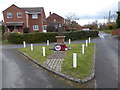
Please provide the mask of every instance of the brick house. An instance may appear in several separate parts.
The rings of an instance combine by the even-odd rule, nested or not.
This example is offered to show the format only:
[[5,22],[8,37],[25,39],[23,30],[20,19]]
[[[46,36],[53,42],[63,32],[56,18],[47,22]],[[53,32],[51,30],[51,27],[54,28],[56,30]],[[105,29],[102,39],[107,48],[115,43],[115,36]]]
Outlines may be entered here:
[[[72,22],[68,20],[67,20],[55,13],[51,14],[51,12],[50,12],[48,17],[46,18],[47,26],[54,26],[56,29],[58,26],[62,26],[64,31],[65,31],[71,28],[78,30],[82,30],[82,27],[79,25],[72,25]],[[74,22],[75,22],[75,21],[74,20]]]
[[65,30],[69,24],[70,26],[70,22],[62,17],[55,13],[50,14],[52,13],[50,12],[48,17],[46,18],[47,26],[54,26],[56,28],[59,26],[63,27]]
[[23,29],[26,27],[29,27],[30,30],[29,33],[33,33],[37,31],[42,32],[44,32],[46,29],[46,18],[45,14],[44,9],[43,7],[37,7],[31,8],[33,7],[27,8],[21,8],[13,4],[14,5],[12,5],[3,11],[4,20],[4,24],[6,28],[6,31],[8,31],[8,30],[12,32],[13,30],[17,30],[22,33],[23,33]]

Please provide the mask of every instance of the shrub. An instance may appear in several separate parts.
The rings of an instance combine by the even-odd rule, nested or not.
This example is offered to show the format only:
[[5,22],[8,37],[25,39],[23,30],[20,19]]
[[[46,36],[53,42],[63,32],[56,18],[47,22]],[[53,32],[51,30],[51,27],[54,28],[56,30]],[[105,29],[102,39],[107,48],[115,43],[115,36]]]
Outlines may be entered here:
[[47,32],[56,32],[56,29],[54,27],[50,26],[47,27]]
[[29,33],[29,29],[30,28],[26,27],[23,29],[23,33]]
[[[48,33],[41,33],[27,34],[20,34],[14,33],[10,34],[9,39],[8,37],[9,42],[18,44],[22,44],[23,41],[26,41],[28,43],[38,43],[47,42],[45,41],[50,40],[50,42],[56,42],[56,40],[55,36],[57,36],[57,33],[55,32],[50,32]],[[65,40],[71,39],[72,40],[76,40],[85,39],[89,37],[97,37],[98,35],[98,31],[75,31],[73,32],[65,32],[63,33],[65,37]]]
[[9,35],[10,37],[11,32],[7,32],[9,31],[5,32],[4,33],[2,36],[3,41],[4,40],[8,40]]
[[3,25],[1,26],[2,30],[2,36],[5,32],[5,26]]

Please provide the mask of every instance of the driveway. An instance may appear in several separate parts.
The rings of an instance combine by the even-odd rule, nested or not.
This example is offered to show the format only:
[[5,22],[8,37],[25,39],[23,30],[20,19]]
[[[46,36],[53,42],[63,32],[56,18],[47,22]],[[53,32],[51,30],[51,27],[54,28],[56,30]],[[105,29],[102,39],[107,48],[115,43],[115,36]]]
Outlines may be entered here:
[[118,88],[118,39],[111,35],[107,34],[103,33],[105,32],[100,32],[99,35],[100,37],[96,39],[96,87],[99,88]]

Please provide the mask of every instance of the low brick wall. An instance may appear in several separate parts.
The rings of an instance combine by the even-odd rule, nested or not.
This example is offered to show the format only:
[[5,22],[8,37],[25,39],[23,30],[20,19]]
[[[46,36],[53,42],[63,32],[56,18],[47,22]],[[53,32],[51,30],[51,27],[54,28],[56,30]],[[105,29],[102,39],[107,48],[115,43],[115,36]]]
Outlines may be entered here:
[[112,35],[120,35],[120,29],[116,29],[118,30],[113,30]]

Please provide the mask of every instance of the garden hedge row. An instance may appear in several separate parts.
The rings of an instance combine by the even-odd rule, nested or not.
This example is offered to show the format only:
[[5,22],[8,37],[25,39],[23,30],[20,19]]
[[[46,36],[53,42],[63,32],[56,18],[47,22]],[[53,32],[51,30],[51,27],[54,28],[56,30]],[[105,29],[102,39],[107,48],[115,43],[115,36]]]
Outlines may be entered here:
[[[56,40],[55,36],[57,36],[57,33],[55,32],[51,32],[47,33],[41,33],[27,34],[21,34],[13,33],[9,35],[8,40],[9,42],[17,44],[22,44],[23,41],[26,41],[28,43],[42,43],[47,41],[45,40],[50,40],[50,42],[56,42]],[[65,32],[63,33],[65,37],[65,40],[68,41],[68,39],[75,40],[85,39],[89,37],[97,37],[98,35],[98,31],[75,31],[73,32]]]

